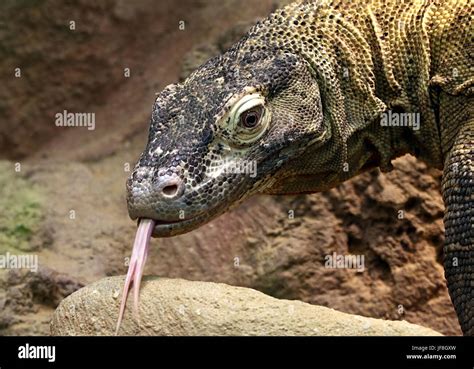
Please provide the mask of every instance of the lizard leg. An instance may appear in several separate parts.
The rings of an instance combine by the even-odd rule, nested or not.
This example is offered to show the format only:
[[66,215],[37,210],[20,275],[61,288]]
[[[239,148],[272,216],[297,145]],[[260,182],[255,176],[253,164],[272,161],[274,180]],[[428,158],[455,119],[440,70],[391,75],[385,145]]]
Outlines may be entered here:
[[443,196],[446,209],[444,218],[445,230],[444,263],[445,271],[449,292],[459,320],[464,335],[474,336],[474,190],[474,119],[471,119],[458,133],[453,146],[448,155],[445,162],[442,186]]

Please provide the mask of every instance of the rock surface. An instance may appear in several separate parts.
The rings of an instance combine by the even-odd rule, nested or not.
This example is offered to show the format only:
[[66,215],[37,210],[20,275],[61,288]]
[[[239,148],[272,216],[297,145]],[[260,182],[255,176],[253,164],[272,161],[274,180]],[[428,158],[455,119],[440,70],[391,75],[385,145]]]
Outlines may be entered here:
[[[279,335],[358,336],[381,335],[379,336],[440,335],[433,330],[402,321],[387,321],[348,314],[324,307],[312,305],[298,301],[280,300],[251,289],[210,282],[193,282],[180,279],[167,279],[148,277],[144,281],[140,296],[139,323],[133,316],[131,309],[127,309],[119,334],[126,335],[160,335],[205,336],[210,335],[225,336],[248,335]],[[51,325],[51,335],[114,335],[124,277],[112,277],[103,279],[77,291],[62,301],[55,313]]]

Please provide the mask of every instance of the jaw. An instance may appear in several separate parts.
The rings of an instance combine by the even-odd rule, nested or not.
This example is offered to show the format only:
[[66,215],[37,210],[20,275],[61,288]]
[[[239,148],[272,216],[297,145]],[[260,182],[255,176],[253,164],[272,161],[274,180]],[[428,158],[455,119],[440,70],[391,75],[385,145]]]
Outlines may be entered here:
[[[150,219],[154,221],[154,225],[151,236],[155,238],[159,238],[172,237],[190,232],[204,225],[224,213],[240,204],[255,193],[261,186],[262,180],[255,182],[248,182],[242,181],[227,194],[214,201],[212,201],[197,212],[190,209],[180,208],[179,211],[184,210],[184,213],[195,213],[183,219],[163,216],[161,218],[158,211],[151,210],[147,212],[132,211],[129,205],[129,214],[132,220]],[[174,212],[178,214],[178,209]],[[159,203],[155,206],[159,207]]]
[[204,225],[220,215],[235,205],[233,201],[227,201],[218,206],[199,213],[189,218],[174,220],[152,219],[155,223],[151,236],[155,238],[160,238],[171,237],[187,233]]
[[152,237],[164,237],[171,237],[182,234],[187,233],[207,223],[219,214],[202,213],[192,218],[174,221],[154,220],[155,224],[154,228],[152,232]]
[[181,220],[176,220],[170,221],[168,220],[152,219],[156,222],[151,236],[156,238],[161,237],[171,237],[187,233],[204,225],[227,211],[236,207],[253,194],[248,192],[240,197],[231,198],[215,207],[202,212],[192,217]]

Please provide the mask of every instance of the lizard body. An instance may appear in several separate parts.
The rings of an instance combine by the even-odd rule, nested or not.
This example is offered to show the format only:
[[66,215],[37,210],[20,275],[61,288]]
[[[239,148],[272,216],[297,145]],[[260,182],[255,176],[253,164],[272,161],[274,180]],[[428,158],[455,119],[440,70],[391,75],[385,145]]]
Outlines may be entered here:
[[[292,4],[274,13],[251,29],[244,38],[225,53],[205,63],[180,84],[171,85],[158,95],[152,113],[148,143],[127,183],[129,215],[133,218],[149,218],[155,221],[154,236],[165,237],[187,232],[203,224],[256,193],[281,194],[310,193],[329,189],[366,170],[376,167],[389,172],[393,158],[411,153],[435,168],[443,169],[443,195],[446,207],[445,267],[449,290],[464,333],[474,336],[474,194],[474,117],[472,96],[474,91],[472,5],[471,0],[417,0],[403,1],[381,0],[362,1],[322,0]],[[252,176],[232,169],[237,163],[256,162],[257,174]]]

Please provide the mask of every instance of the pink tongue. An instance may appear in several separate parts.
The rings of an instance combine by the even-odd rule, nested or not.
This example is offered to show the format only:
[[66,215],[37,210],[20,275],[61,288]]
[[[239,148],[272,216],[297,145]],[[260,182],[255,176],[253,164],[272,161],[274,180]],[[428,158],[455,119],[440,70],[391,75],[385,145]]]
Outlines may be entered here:
[[123,316],[131,284],[133,281],[134,295],[134,312],[138,320],[138,305],[140,284],[148,252],[150,237],[155,224],[154,220],[148,219],[141,219],[137,231],[135,239],[130,263],[124,286],[118,320],[116,328],[116,334],[118,333]]

